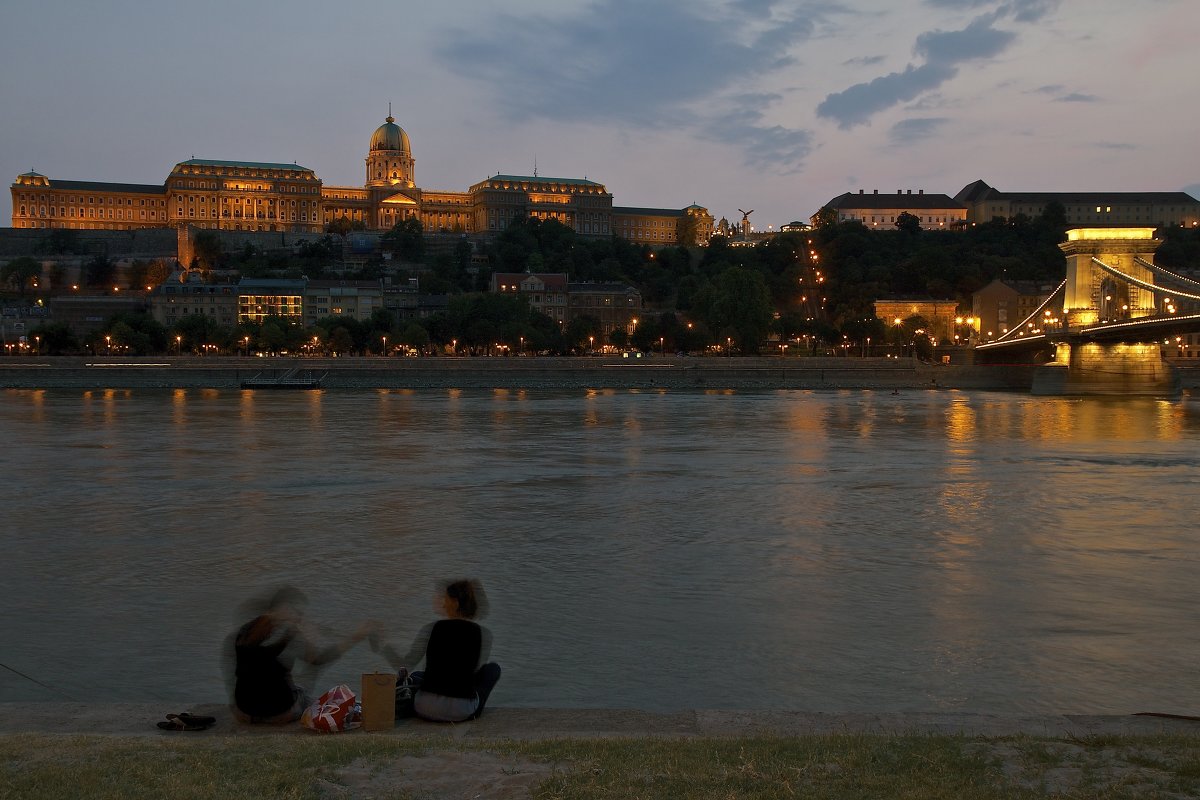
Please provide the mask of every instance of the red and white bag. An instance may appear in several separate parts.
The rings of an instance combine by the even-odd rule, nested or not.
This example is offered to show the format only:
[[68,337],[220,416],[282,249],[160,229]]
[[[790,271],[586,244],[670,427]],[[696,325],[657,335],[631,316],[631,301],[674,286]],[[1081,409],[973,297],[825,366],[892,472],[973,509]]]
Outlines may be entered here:
[[326,692],[302,713],[301,724],[306,727],[319,732],[336,732],[354,729],[361,725],[361,711],[353,692],[346,684],[341,684]]

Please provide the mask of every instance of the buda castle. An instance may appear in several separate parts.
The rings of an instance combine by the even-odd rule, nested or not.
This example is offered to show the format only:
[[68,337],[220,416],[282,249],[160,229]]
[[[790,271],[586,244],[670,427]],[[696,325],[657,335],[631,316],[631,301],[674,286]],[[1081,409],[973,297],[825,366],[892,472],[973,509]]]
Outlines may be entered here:
[[603,184],[585,179],[497,174],[474,184],[465,192],[422,189],[417,186],[410,138],[390,114],[370,138],[363,186],[326,186],[313,170],[296,164],[192,159],[177,163],[162,185],[56,180],[33,171],[19,175],[12,187],[12,227],[126,230],[161,227],[319,233],[337,219],[368,230],[386,230],[407,219],[418,219],[426,232],[495,235],[517,217],[557,220],[582,236],[618,236],[654,246],[676,245],[679,218],[685,215],[696,217],[694,244],[706,242],[712,235],[713,219],[701,205],[678,209],[613,207],[612,195]]

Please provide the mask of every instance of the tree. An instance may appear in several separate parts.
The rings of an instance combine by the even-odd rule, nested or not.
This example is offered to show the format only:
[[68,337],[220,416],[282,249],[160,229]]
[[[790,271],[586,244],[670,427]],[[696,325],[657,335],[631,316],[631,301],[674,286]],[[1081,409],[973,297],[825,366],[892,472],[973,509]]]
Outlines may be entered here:
[[695,311],[712,331],[732,331],[742,352],[756,353],[770,328],[773,317],[769,290],[761,273],[739,267],[730,267],[719,274],[713,282],[699,292],[695,300]]
[[31,257],[21,257],[11,261],[0,268],[0,282],[16,287],[23,299],[27,287],[42,275],[42,264]]
[[695,215],[685,210],[681,217],[677,220],[676,231],[676,238],[679,245],[687,247],[697,245],[700,233],[699,218]]
[[409,262],[420,262],[424,254],[423,224],[415,217],[410,217],[398,223],[382,237],[381,244],[384,250],[389,250],[397,254],[401,260]]
[[816,228],[832,228],[838,224],[838,212],[834,209],[824,205],[814,216],[814,223]]
[[911,234],[915,234],[921,231],[921,225],[920,218],[908,212],[902,212],[896,217],[895,226],[900,231]]
[[202,230],[197,233],[192,244],[194,254],[200,269],[207,270],[219,268],[223,261],[224,255],[222,249],[220,235],[214,230]]
[[29,332],[28,339],[33,339],[39,336],[42,353],[50,355],[61,355],[75,352],[79,350],[79,344],[70,326],[61,322],[53,322],[40,325]]

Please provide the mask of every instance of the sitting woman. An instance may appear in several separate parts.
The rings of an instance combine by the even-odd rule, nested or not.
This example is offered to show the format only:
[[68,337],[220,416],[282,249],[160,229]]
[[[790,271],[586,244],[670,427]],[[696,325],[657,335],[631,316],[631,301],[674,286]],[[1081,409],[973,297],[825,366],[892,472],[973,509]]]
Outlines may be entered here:
[[414,709],[417,716],[430,721],[457,722],[480,717],[492,690],[500,678],[501,670],[497,664],[487,662],[491,644],[491,633],[473,620],[486,614],[486,598],[478,581],[459,580],[448,584],[435,597],[435,609],[446,617],[424,627],[406,658],[401,659],[395,651],[385,646],[382,651],[394,667],[415,666],[424,659],[425,671],[412,673],[421,682],[414,698]]
[[366,622],[341,642],[319,649],[304,622],[302,608],[306,597],[298,590],[286,586],[274,593],[256,616],[239,628],[232,638],[234,671],[233,714],[244,723],[286,723],[298,719],[311,702],[303,688],[293,683],[292,668],[297,658],[309,665],[318,666],[333,662],[358,642],[374,632],[375,625]]

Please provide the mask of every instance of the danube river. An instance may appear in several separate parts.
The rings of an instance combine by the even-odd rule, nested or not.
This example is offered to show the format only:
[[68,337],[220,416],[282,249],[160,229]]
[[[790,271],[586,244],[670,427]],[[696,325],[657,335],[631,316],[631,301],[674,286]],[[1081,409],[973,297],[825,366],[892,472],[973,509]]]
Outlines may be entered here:
[[[492,699],[499,706],[789,709],[818,711],[1199,712],[1200,638],[1194,635],[1200,598],[1200,400],[1076,400],[951,391],[710,393],[603,391],[256,392],[203,390],[53,391],[0,393],[3,553],[0,700],[162,701],[165,709],[224,698],[221,649],[246,599],[285,582],[307,590],[311,616],[328,630],[374,617],[401,648],[431,615],[435,579],[477,576],[490,591],[494,657],[506,671]],[[385,663],[364,645],[309,679],[321,690]]]

